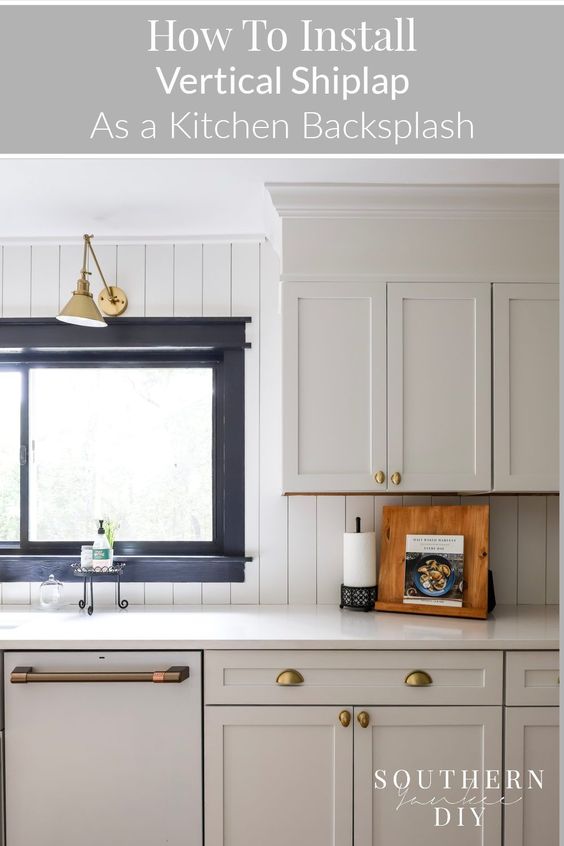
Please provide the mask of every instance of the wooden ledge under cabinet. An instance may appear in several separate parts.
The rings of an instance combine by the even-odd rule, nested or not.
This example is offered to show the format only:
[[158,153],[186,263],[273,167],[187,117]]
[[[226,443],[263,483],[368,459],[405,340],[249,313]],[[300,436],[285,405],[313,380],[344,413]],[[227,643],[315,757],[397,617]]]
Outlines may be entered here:
[[473,497],[491,496],[498,497],[537,496],[559,496],[559,491],[552,490],[542,491],[498,491],[494,490],[484,491],[436,491],[431,494],[427,491],[411,491],[375,490],[368,491],[342,491],[338,490],[332,491],[284,491],[281,495],[287,497],[301,497],[310,496],[323,497],[346,496],[381,496],[386,497],[395,496],[399,497],[406,496],[422,496],[434,498],[439,498],[448,496]]

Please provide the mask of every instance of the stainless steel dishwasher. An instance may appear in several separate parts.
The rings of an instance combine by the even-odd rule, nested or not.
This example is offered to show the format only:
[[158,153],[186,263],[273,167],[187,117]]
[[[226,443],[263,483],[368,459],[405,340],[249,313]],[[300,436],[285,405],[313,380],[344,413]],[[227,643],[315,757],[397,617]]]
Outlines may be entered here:
[[193,651],[171,652],[108,652],[25,652],[5,654],[6,829],[8,846],[116,846],[121,843],[141,846],[202,846],[202,754],[201,653]]

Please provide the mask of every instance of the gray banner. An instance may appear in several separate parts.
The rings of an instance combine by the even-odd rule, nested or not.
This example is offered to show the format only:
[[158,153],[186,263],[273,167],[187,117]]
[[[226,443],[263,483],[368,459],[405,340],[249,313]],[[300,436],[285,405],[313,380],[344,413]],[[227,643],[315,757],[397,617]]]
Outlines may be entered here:
[[166,6],[0,6],[1,154],[301,154],[438,154],[564,154],[564,112],[562,105],[564,6]]

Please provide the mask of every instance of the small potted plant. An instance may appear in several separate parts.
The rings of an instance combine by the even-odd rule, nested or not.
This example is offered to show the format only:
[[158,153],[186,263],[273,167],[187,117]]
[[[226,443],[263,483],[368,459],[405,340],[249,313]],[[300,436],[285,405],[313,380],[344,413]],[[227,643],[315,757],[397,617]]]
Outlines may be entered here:
[[110,519],[105,519],[103,525],[107,539],[111,549],[113,550],[114,545],[115,541],[120,525],[119,521],[115,521]]

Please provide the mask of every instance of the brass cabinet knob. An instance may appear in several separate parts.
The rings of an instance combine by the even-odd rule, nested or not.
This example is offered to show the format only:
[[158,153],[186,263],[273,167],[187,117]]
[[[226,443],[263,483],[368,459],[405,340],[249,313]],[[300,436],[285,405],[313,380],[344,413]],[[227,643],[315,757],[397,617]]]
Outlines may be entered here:
[[391,476],[391,480],[393,485],[399,485],[401,481],[401,474],[398,472],[394,472]]
[[357,716],[357,720],[359,724],[362,728],[367,728],[369,724],[370,720],[369,714],[365,711],[361,711]]
[[276,684],[283,686],[296,686],[304,683],[304,677],[300,672],[294,669],[287,669],[279,673],[276,679]]
[[342,726],[346,728],[350,725],[351,719],[351,714],[348,710],[344,710],[339,713],[339,720]]
[[377,483],[382,485],[385,481],[385,474],[381,469],[374,474],[374,478]]
[[433,682],[432,678],[426,671],[417,670],[409,673],[405,678],[404,683],[409,686],[430,686]]

